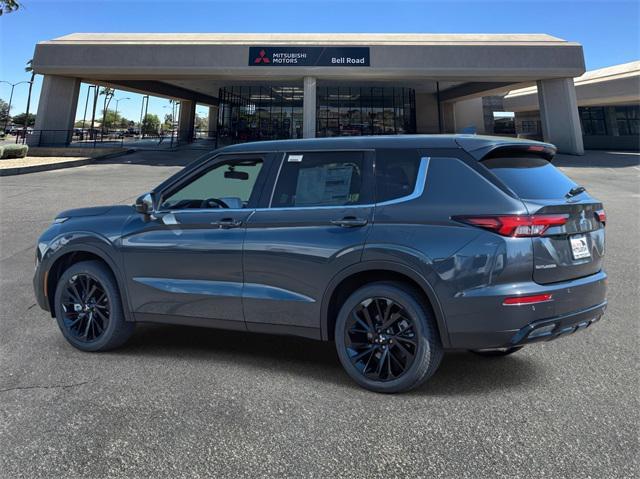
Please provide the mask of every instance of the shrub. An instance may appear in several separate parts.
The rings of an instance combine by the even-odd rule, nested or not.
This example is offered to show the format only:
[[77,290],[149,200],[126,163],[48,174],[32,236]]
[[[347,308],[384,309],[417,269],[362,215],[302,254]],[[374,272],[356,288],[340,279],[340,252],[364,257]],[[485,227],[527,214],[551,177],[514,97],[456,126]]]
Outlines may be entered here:
[[28,150],[28,145],[11,144],[9,145],[4,145],[2,148],[2,152],[0,156],[1,159],[22,158],[26,157]]
[[0,146],[0,159],[4,158],[3,157],[3,155],[4,147],[3,146]]

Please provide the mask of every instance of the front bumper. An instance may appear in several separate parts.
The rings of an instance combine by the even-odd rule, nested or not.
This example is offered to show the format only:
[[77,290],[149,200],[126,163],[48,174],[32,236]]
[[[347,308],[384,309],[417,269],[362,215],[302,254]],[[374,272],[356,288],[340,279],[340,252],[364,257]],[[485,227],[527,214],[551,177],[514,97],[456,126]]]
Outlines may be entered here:
[[607,306],[607,300],[602,303],[584,310],[552,318],[535,321],[522,328],[515,334],[511,340],[511,346],[518,346],[536,342],[549,341],[585,329],[600,319],[603,315]]
[[39,263],[36,268],[33,279],[33,285],[35,296],[38,306],[42,309],[46,311],[50,311],[49,301],[46,295],[46,278],[47,272],[41,267],[42,263]]

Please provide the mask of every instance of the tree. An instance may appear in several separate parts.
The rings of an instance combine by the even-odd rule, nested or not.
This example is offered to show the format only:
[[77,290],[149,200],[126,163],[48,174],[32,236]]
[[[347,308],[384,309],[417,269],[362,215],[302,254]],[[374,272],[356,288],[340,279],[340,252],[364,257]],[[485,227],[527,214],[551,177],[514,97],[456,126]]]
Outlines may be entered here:
[[0,100],[0,122],[3,126],[8,120],[9,116],[9,107],[8,103],[1,99]]
[[101,129],[104,130],[106,121],[106,114],[108,111],[109,104],[115,93],[115,89],[106,87],[103,87],[100,91],[99,95],[104,95],[103,120]]
[[195,129],[198,130],[207,130],[208,126],[208,117],[200,117],[200,116],[196,114],[195,119]]
[[4,14],[10,13],[20,8],[21,4],[16,0],[0,0],[0,17]]
[[[27,113],[20,113],[22,114],[15,115],[12,117],[13,121],[14,124],[18,125],[25,126],[25,120],[27,117]],[[28,114],[28,120],[27,127],[31,127],[35,125],[35,121],[36,117],[34,114]]]
[[143,120],[142,126],[142,130],[144,134],[157,134],[159,130],[160,126],[160,120],[158,116],[154,114],[147,114]]
[[[25,72],[30,73],[31,77],[29,85],[28,96],[26,108],[26,114],[27,118],[30,114],[29,112],[30,110],[31,98],[32,94],[32,90],[35,78],[35,73],[33,69],[33,60],[31,59],[27,61],[25,68]],[[25,129],[29,126],[25,125]]]
[[128,124],[128,121],[119,114],[112,110],[103,111],[103,126],[108,129],[113,128],[120,128],[123,120],[124,120],[125,124]]

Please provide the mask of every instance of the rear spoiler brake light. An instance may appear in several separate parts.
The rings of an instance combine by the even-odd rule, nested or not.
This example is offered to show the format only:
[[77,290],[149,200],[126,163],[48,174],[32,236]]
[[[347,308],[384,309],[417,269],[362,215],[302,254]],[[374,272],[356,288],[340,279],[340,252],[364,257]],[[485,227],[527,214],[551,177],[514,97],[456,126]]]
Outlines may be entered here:
[[496,147],[485,153],[480,160],[482,161],[494,158],[506,158],[534,156],[539,157],[551,162],[556,153],[556,149],[553,145],[547,144],[530,144],[524,143],[522,144],[508,144],[496,145]]

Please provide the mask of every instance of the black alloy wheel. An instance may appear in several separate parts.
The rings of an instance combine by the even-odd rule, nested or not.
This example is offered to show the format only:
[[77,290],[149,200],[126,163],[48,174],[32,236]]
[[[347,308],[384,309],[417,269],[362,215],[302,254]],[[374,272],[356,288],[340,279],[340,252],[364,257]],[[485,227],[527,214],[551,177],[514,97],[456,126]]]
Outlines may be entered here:
[[363,300],[352,310],[347,323],[347,328],[345,332],[345,343],[351,363],[366,377],[378,381],[388,381],[399,377],[406,372],[415,360],[417,345],[414,321],[402,306],[389,298],[376,297]]
[[352,293],[343,304],[336,319],[335,330],[335,339],[338,356],[345,370],[352,379],[362,386],[375,392],[392,393],[407,391],[420,385],[435,373],[443,356],[443,351],[437,326],[432,310],[422,292],[410,284],[394,282],[375,282],[364,286]]
[[69,343],[80,350],[93,352],[113,349],[123,344],[131,335],[136,327],[134,322],[126,321],[119,289],[113,273],[105,263],[98,261],[82,261],[72,265],[62,273],[57,283],[54,297],[55,315],[59,328]]
[[85,273],[73,275],[66,283],[61,298],[61,305],[64,313],[62,318],[67,329],[72,336],[79,341],[90,342],[97,340],[105,331],[109,323],[110,313],[109,299],[104,287],[95,277]]

